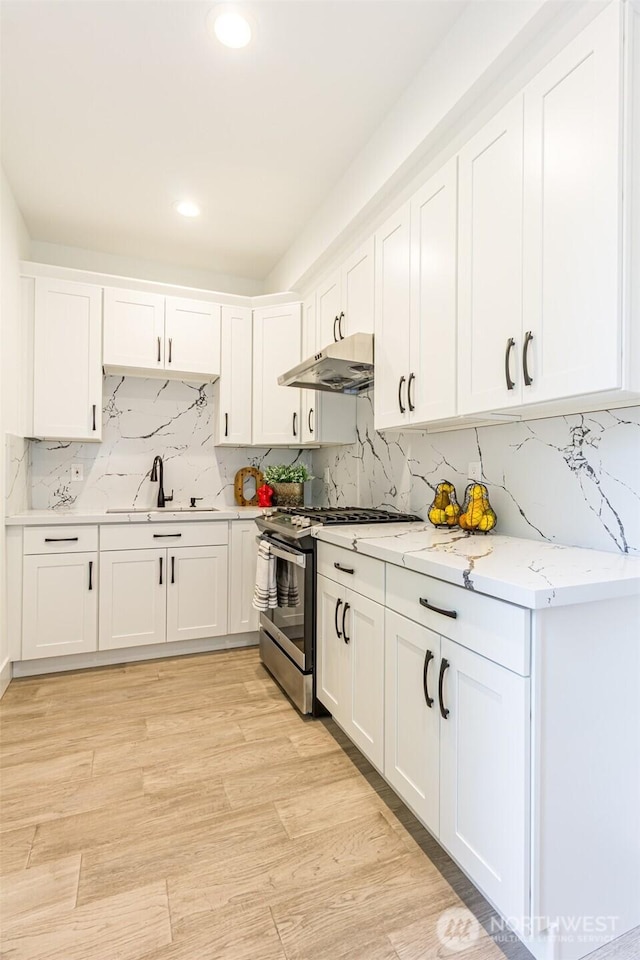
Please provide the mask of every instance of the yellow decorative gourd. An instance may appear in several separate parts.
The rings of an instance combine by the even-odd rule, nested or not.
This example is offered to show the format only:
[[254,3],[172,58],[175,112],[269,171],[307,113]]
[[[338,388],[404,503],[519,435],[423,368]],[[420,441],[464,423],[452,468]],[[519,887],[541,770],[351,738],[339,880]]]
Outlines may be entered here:
[[442,480],[437,486],[434,498],[428,512],[428,517],[431,523],[437,526],[453,526],[457,525],[461,510],[457,500],[455,488],[451,482]]
[[475,531],[488,532],[495,527],[497,520],[495,512],[490,505],[487,487],[481,483],[471,483],[466,487],[463,509],[458,521],[461,528],[470,532]]

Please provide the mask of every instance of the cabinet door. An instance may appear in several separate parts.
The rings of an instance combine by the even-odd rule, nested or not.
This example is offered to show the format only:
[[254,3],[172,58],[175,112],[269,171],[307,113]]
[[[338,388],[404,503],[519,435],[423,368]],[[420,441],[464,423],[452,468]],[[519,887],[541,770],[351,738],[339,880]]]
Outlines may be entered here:
[[163,369],[165,357],[164,329],[165,315],[165,298],[161,295],[120,289],[104,288],[104,362],[105,366],[127,367],[145,369]]
[[512,406],[521,403],[521,379],[518,362],[521,352],[522,309],[523,99],[519,95],[488,123],[462,150],[459,157],[458,370],[459,413],[468,414]]
[[421,423],[455,416],[457,407],[456,387],[457,363],[457,158],[453,158],[411,200],[411,230],[412,234],[410,368],[408,391],[409,416],[412,423]]
[[32,555],[24,557],[22,659],[26,660],[70,654],[91,652],[97,650],[97,553]]
[[384,762],[384,607],[350,589],[346,595],[346,604],[338,621],[348,653],[345,675],[344,706],[347,712],[343,722],[345,731],[364,754],[378,770],[382,771]]
[[[319,424],[319,396],[317,391],[309,390],[301,390],[301,439],[303,444],[314,444],[317,440]],[[318,345],[317,336],[316,311],[316,298],[315,294],[302,304],[302,344],[301,355],[303,360],[311,357],[322,344]]]
[[441,719],[440,791],[440,840],[471,878],[505,916],[524,917],[528,915],[529,893],[529,681],[443,637],[441,645],[443,680],[443,703],[447,716]]
[[316,293],[317,311],[317,336],[318,340],[317,349],[321,350],[339,339],[338,328],[338,320],[341,310],[340,272],[336,271],[319,286]]
[[406,204],[379,229],[375,236],[375,369],[374,416],[376,429],[400,427],[408,422],[407,384],[409,373],[410,287],[410,204]]
[[165,549],[159,550],[143,550],[105,551],[100,554],[100,617],[99,650],[160,643],[166,641],[166,603],[167,557]]
[[37,437],[64,439],[100,440],[102,431],[101,287],[38,277],[35,282],[34,365],[34,395],[33,434]]
[[319,574],[317,581],[317,697],[340,725],[345,726],[347,715],[344,702],[346,688],[345,679],[349,658],[348,648],[343,639],[341,630],[342,616],[347,591],[331,580]]
[[217,377],[220,373],[220,306],[202,301],[173,298],[167,298],[166,303],[165,336],[165,369],[188,374],[198,374],[208,377]]
[[217,410],[216,444],[221,445],[250,445],[252,441],[252,316],[250,308],[223,306],[221,310],[221,374],[216,388]]
[[372,237],[350,256],[342,266],[341,291],[341,313],[345,313],[337,326],[338,332],[342,334],[342,338],[357,333],[374,333],[374,237]]
[[440,635],[388,610],[385,615],[385,777],[435,836],[439,834],[439,808],[440,716],[438,707],[437,684],[440,661]]
[[278,376],[299,363],[301,350],[301,320],[300,303],[261,309],[254,311],[254,349],[253,442],[257,445],[292,445],[301,443],[301,391],[295,388],[279,386]]
[[528,375],[532,382],[523,385],[523,402],[545,401],[620,387],[621,332],[619,266],[621,259],[621,25],[623,5],[612,4],[525,88],[525,145],[524,330],[534,337],[527,346]]
[[207,638],[227,634],[228,578],[228,546],[206,546],[167,549],[167,641]]
[[259,614],[252,604],[255,585],[258,548],[256,540],[258,530],[254,521],[236,521],[230,523],[229,568],[229,633],[239,633],[257,630],[259,625]]

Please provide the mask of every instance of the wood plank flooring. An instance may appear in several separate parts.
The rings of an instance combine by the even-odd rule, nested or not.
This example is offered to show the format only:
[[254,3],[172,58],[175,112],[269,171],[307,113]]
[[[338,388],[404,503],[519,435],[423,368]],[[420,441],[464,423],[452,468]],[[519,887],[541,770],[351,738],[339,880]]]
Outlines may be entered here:
[[[3,960],[343,960],[429,960],[453,955],[437,938],[437,923],[444,910],[466,906],[485,924],[492,910],[332,722],[302,719],[261,667],[255,649],[245,649],[13,681],[0,704],[0,912]],[[499,948],[480,927],[480,937],[457,955],[469,960],[496,960],[530,956],[518,942]],[[627,949],[622,941],[608,949],[612,958],[638,957],[638,940]]]

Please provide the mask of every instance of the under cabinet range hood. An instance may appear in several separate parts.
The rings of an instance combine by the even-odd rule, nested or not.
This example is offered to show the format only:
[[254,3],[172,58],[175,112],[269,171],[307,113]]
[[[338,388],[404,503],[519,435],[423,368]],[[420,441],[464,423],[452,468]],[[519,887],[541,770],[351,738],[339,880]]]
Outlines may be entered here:
[[374,359],[373,334],[357,333],[329,345],[321,351],[296,366],[278,378],[278,383],[282,386],[319,390],[336,393],[357,394],[372,387],[374,377]]

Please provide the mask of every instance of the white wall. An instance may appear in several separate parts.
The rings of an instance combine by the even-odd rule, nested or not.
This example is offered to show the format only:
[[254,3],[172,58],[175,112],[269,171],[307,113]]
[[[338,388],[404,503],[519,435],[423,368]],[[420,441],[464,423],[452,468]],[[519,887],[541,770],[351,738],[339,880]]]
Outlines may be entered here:
[[30,241],[25,224],[3,170],[0,168],[0,396],[0,630],[0,696],[8,681],[8,656],[9,644],[6,625],[6,560],[4,519],[5,513],[5,434],[21,432],[23,405],[20,384],[21,359],[23,350],[23,332],[20,321],[19,296],[19,260],[30,257]]

